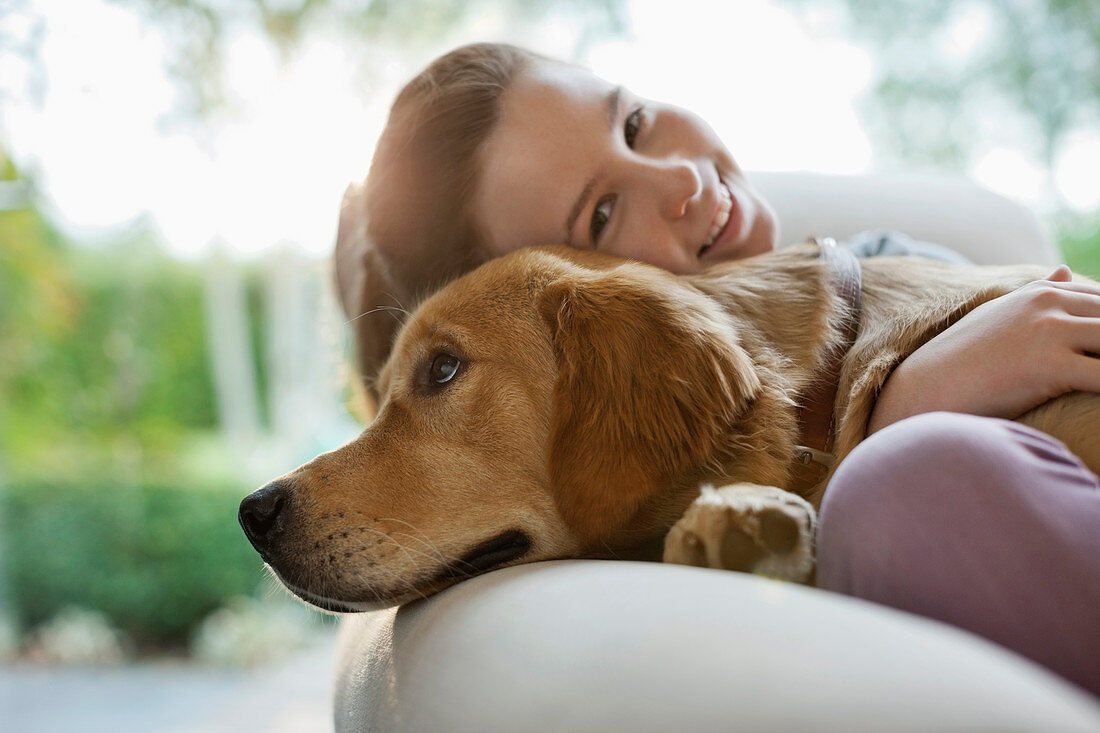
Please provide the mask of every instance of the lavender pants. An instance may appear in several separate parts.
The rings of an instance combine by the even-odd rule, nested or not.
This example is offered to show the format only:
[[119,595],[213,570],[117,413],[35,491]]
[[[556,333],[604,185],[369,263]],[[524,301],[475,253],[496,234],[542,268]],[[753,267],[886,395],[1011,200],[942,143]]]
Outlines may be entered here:
[[1100,695],[1100,481],[1059,440],[1011,421],[948,413],[932,413],[904,420],[871,436],[847,457],[833,477],[821,508],[818,541],[818,586],[960,626],[1035,660],[1095,694]]

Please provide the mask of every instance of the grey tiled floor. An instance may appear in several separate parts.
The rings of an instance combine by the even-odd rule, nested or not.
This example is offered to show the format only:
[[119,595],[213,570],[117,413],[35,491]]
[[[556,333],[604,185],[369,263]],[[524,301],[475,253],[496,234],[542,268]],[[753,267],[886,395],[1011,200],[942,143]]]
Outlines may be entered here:
[[331,696],[334,632],[329,631],[313,645],[266,668],[237,670],[175,662],[156,662],[111,668],[51,668],[24,664],[0,665],[0,729],[14,733],[69,733],[73,731],[124,733],[225,733],[247,731],[262,733],[309,733],[332,730]]

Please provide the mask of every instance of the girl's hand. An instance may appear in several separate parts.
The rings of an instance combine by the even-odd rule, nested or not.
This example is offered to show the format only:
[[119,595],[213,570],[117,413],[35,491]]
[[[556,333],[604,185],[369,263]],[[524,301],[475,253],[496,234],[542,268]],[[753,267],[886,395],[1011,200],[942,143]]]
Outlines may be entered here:
[[905,359],[887,379],[868,424],[868,435],[907,416],[942,410],[1013,419],[1053,397],[1072,391],[1100,392],[1100,286],[1090,283],[1074,283],[1069,268],[1060,265],[1048,278],[1031,282],[1017,290],[979,306]]

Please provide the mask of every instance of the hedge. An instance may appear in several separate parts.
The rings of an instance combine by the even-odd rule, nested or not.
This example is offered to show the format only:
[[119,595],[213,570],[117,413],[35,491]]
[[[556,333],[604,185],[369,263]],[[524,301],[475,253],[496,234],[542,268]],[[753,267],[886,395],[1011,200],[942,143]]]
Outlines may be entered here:
[[40,623],[66,607],[76,605],[101,611],[140,644],[169,645],[180,644],[203,618],[234,596],[252,594],[263,579],[262,562],[247,542],[236,519],[238,503],[248,490],[235,487],[212,489],[160,485],[122,486],[91,482],[82,485],[34,483],[0,486],[0,560],[5,594],[12,610],[25,628]]

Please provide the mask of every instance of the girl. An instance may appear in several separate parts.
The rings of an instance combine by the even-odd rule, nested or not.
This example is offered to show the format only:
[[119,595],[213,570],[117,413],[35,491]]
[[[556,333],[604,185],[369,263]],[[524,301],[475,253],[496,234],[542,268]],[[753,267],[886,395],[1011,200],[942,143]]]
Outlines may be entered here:
[[[1059,442],[1008,420],[1054,396],[1077,389],[1100,392],[1100,288],[1069,282],[1069,271],[1060,267],[1053,275],[975,310],[901,363],[884,386],[868,426],[872,435],[838,468],[820,511],[817,585],[947,621],[1014,648],[1100,695],[1100,624],[1094,623],[1100,588],[1100,481]],[[699,271],[714,262],[768,252],[776,246],[775,216],[712,130],[689,111],[642,99],[581,69],[509,45],[475,43],[437,59],[398,94],[364,186],[346,195],[336,253],[337,280],[343,306],[356,325],[358,359],[368,385],[384,361],[399,320],[377,314],[410,306],[444,282],[518,246],[563,243],[635,258],[681,274]],[[895,237],[862,241],[860,255],[877,249],[951,259],[949,251]]]

